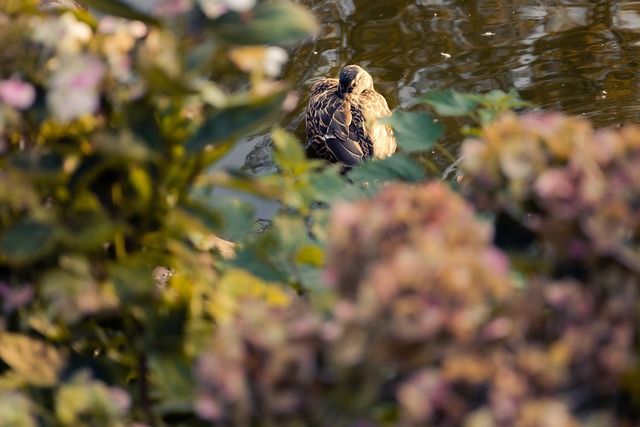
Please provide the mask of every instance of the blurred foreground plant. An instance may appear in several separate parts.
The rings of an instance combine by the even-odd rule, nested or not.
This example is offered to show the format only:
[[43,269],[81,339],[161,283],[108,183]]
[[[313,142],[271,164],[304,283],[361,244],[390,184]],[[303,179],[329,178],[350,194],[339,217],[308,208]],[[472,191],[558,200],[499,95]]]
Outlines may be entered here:
[[[190,418],[193,396],[191,360],[208,341],[216,323],[233,312],[233,299],[242,294],[263,296],[277,305],[289,300],[281,287],[246,274],[219,269],[217,253],[199,248],[204,236],[230,231],[234,213],[243,212],[251,218],[244,207],[218,201],[215,208],[193,191],[195,180],[222,157],[239,137],[258,130],[291,105],[292,91],[277,79],[288,54],[283,48],[316,31],[316,20],[302,7],[287,3],[195,2],[157,1],[154,7],[136,7],[137,2],[92,0],[84,3],[108,14],[98,19],[68,2],[48,2],[41,12],[36,0],[0,3],[0,402],[0,425],[120,426],[143,420],[153,426]],[[164,288],[154,281],[154,270],[161,265],[177,272]],[[193,15],[202,20],[199,29],[186,23]]]

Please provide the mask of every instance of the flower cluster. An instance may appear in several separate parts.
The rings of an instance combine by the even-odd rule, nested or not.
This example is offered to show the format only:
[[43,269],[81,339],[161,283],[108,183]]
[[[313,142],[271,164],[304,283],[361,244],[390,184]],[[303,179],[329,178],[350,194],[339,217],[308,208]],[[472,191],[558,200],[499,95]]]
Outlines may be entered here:
[[522,215],[528,214],[528,225],[542,236],[543,240],[553,248],[553,256],[569,259],[585,259],[593,255],[613,258],[626,267],[637,271],[640,260],[638,246],[640,235],[640,126],[630,125],[617,129],[593,130],[587,121],[559,114],[531,113],[519,117],[508,113],[484,128],[482,138],[466,141],[463,147],[462,167],[469,185],[468,190],[473,200],[481,210],[504,211]]
[[[597,285],[568,280],[533,279],[521,290],[512,281],[506,255],[491,245],[491,226],[475,218],[473,208],[441,183],[417,186],[389,185],[370,201],[339,204],[333,208],[330,227],[332,234],[326,275],[331,291],[318,301],[300,301],[288,308],[274,308],[256,301],[247,301],[234,319],[218,329],[211,347],[200,356],[195,375],[200,388],[196,406],[198,415],[214,422],[240,424],[259,419],[258,425],[331,425],[337,423],[379,426],[391,421],[396,426],[435,425],[461,425],[472,427],[491,425],[581,426],[576,411],[583,411],[587,420],[614,420],[612,412],[597,412],[597,404],[612,398],[620,389],[619,377],[633,365],[634,305],[638,295],[633,282],[622,280],[615,271],[600,275]],[[608,286],[613,295],[598,301],[599,285]]]
[[[388,402],[400,402],[403,419],[435,420],[439,416],[457,417],[458,409],[450,405],[453,400],[462,405],[463,397],[456,398],[446,373],[439,369],[445,360],[455,364],[459,357],[472,362],[477,351],[511,334],[511,324],[505,319],[493,319],[492,313],[514,290],[505,256],[491,245],[491,226],[476,219],[469,205],[440,183],[420,186],[396,185],[385,188],[373,201],[354,204],[340,204],[334,208],[331,221],[332,239],[326,276],[332,283],[333,302],[327,316],[321,316],[317,307],[300,302],[288,310],[269,308],[263,304],[247,302],[235,322],[221,327],[210,350],[201,356],[196,373],[201,389],[197,410],[204,418],[245,423],[254,416],[304,420],[325,423],[333,417],[374,421],[374,411]],[[340,398],[346,393],[350,395],[349,399]]]
[[506,114],[484,128],[481,138],[466,141],[463,147],[462,169],[465,175],[464,189],[473,203],[482,211],[506,212],[532,231],[537,255],[535,260],[520,259],[522,264],[544,262],[552,278],[541,278],[527,292],[539,289],[542,306],[553,314],[554,323],[549,324],[540,313],[525,314],[529,325],[547,325],[529,338],[539,347],[546,342],[550,366],[563,366],[563,374],[555,381],[558,389],[581,389],[582,405],[620,391],[620,377],[634,368],[638,289],[640,257],[640,127],[630,124],[617,129],[594,130],[586,120],[554,113],[528,113],[521,116]]

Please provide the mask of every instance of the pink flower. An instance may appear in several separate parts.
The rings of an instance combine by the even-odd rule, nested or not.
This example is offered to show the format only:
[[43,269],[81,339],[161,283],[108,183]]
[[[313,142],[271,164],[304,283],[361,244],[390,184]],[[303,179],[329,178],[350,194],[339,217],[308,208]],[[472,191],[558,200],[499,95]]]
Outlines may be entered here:
[[16,79],[10,79],[8,80],[0,80],[0,100],[10,106],[19,109],[28,109],[33,103],[36,95],[34,87],[30,84]]
[[209,420],[214,421],[222,418],[223,412],[219,404],[213,398],[206,396],[201,396],[196,399],[194,405],[196,414],[205,420]]
[[553,169],[549,169],[541,174],[537,179],[534,185],[535,190],[538,195],[543,198],[554,198],[567,199],[572,197],[575,195],[576,189],[571,176],[567,170],[555,168]]
[[171,17],[177,15],[183,14],[187,12],[192,9],[192,4],[190,0],[160,0],[156,5],[154,9],[154,15],[161,17]]
[[0,300],[2,300],[2,310],[6,313],[10,313],[16,309],[25,305],[32,301],[35,291],[33,285],[27,284],[22,285],[19,289],[10,288],[7,284],[0,283]]
[[94,113],[99,107],[99,86],[107,69],[100,59],[92,55],[82,55],[74,58],[61,66],[53,76],[51,85],[47,100],[49,107],[57,118],[64,122],[70,121],[83,115]]

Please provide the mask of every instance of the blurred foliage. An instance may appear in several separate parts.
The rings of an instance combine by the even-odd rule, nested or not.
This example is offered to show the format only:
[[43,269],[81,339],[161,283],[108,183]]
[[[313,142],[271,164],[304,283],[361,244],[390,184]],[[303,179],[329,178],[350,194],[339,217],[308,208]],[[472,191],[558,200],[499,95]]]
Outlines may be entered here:
[[[318,31],[314,17],[303,7],[287,3],[226,0],[165,0],[150,8],[128,0],[86,0],[99,17],[68,2],[8,1],[0,3],[0,426],[425,426],[591,426],[638,424],[638,334],[640,131],[636,126],[594,131],[586,121],[557,114],[510,112],[529,106],[514,91],[470,95],[441,90],[416,98],[416,107],[384,119],[397,135],[399,152],[386,159],[366,162],[343,176],[338,168],[306,158],[303,144],[275,124],[297,95],[278,78],[290,45]],[[277,172],[260,177],[216,165],[238,140],[258,131],[270,134]],[[470,118],[462,150],[459,179],[448,183],[427,181],[430,151],[437,150],[458,161],[437,142],[444,132],[441,117]],[[266,224],[257,222],[253,206],[234,198],[211,196],[211,188],[224,187],[278,202],[281,208]]]

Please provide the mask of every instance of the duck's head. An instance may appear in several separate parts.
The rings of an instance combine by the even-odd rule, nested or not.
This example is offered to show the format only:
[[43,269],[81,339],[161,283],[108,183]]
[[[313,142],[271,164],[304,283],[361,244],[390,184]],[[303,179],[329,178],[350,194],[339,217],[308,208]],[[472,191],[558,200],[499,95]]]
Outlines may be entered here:
[[373,80],[370,74],[358,65],[348,65],[343,67],[340,73],[339,77],[338,94],[342,96],[349,94],[357,95],[361,93],[365,90],[373,90]]

